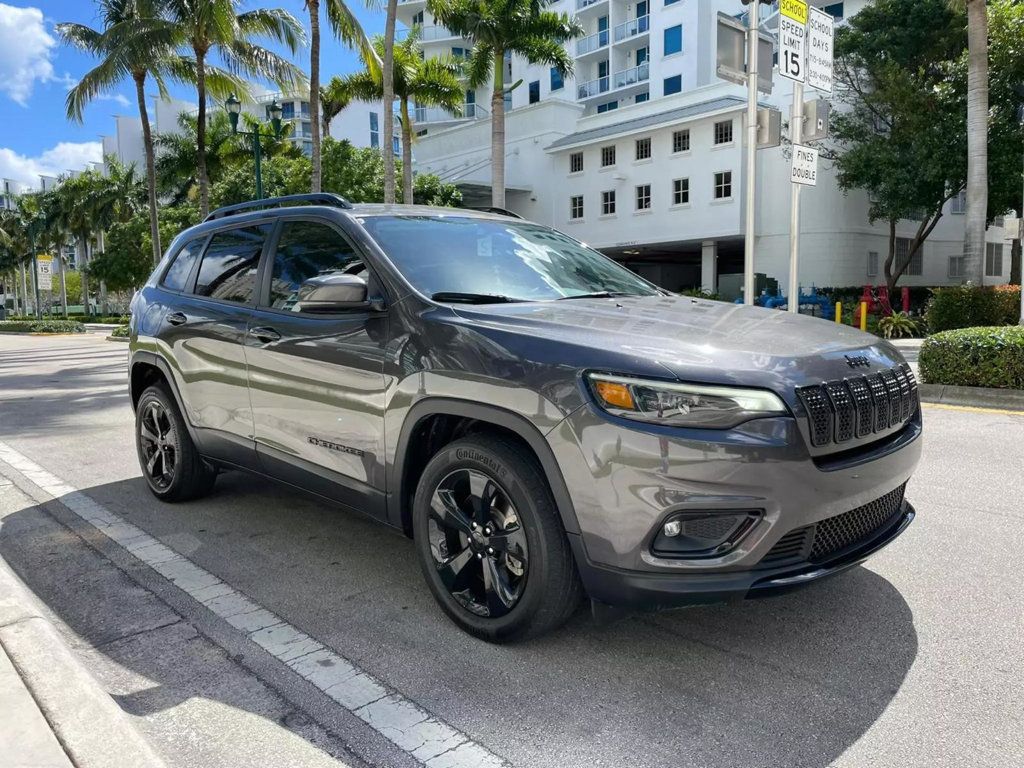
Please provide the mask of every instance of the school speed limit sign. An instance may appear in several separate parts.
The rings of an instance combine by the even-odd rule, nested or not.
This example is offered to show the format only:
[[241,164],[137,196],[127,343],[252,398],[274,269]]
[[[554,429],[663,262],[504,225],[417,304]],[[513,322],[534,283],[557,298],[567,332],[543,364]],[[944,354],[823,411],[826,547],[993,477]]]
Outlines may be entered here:
[[806,72],[805,54],[808,7],[804,0],[782,0],[780,6],[779,29],[780,52],[779,67],[782,76],[800,83],[805,82]]

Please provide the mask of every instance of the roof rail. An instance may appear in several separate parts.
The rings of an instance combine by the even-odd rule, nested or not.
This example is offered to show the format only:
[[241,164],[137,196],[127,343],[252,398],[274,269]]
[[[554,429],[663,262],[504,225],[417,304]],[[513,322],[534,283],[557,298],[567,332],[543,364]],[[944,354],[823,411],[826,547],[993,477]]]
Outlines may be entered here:
[[339,195],[331,193],[307,193],[255,200],[218,208],[207,215],[203,221],[207,222],[247,211],[282,207],[293,204],[326,205],[346,209],[352,208],[352,204]]
[[481,212],[497,214],[522,219],[523,217],[513,211],[503,208],[492,206],[468,206],[469,209]]

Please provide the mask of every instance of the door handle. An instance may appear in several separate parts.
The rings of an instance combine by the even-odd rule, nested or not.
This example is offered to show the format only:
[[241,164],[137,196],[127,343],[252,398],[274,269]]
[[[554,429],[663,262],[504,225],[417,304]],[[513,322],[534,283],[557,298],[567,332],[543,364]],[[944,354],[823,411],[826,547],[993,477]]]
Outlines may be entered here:
[[187,322],[187,316],[180,312],[172,312],[165,317],[168,323],[175,326],[179,326]]
[[267,327],[255,327],[249,329],[249,334],[258,340],[264,343],[269,343],[277,341],[281,339],[281,334],[273,328]]

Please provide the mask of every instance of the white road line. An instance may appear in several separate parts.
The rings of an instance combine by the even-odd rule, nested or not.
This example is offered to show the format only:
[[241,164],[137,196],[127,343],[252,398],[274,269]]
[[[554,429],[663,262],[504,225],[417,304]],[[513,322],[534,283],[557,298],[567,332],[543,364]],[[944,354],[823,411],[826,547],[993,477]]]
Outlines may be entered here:
[[[334,652],[134,525],[127,522],[8,445],[0,441],[0,459],[55,499],[234,627],[405,752],[429,768],[508,768],[508,763],[388,687],[349,660]],[[40,503],[49,499],[35,498]]]

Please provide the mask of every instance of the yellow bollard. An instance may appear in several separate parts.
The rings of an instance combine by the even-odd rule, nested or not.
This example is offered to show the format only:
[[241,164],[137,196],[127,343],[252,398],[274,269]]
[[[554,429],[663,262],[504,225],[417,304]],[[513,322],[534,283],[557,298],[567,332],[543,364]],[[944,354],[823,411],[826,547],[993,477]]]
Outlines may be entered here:
[[835,321],[838,325],[842,323],[842,302],[836,302],[835,309]]
[[867,323],[866,319],[867,309],[867,302],[863,301],[860,304],[860,331],[866,331]]

